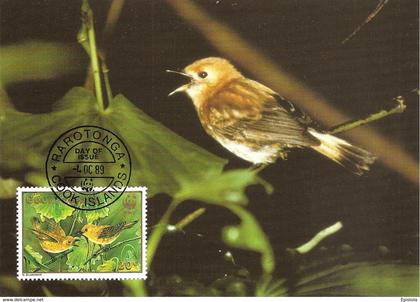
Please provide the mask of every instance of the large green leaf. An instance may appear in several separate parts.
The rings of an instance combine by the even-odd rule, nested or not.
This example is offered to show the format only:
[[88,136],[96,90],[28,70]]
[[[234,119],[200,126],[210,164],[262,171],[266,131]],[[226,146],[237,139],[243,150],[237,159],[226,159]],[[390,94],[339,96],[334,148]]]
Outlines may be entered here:
[[268,192],[272,190],[271,186],[257,176],[257,172],[247,169],[240,169],[226,172],[222,174],[209,174],[206,178],[185,181],[181,183],[181,189],[176,195],[176,199],[179,200],[193,199],[200,200],[210,203],[222,205],[225,203],[247,205],[248,200],[244,192],[246,187],[253,184],[263,184]]
[[76,271],[81,268],[84,267],[84,262],[85,262],[88,250],[88,241],[82,238],[77,242],[77,246],[74,246],[72,252],[67,255],[67,259],[66,263],[69,267],[69,270],[74,270]]
[[[149,189],[149,197],[161,191],[172,195],[178,191],[181,182],[195,181],[211,175],[216,175],[221,172],[226,161],[187,141],[148,116],[121,95],[116,96],[109,107],[103,112],[98,109],[96,101],[91,91],[81,88],[73,88],[55,107],[53,112],[46,114],[31,114],[7,110],[0,114],[0,137],[1,149],[0,167],[10,170],[24,169],[42,175],[49,148],[60,135],[69,129],[86,124],[101,126],[116,133],[126,144],[132,159],[132,177],[129,185],[146,185]],[[31,182],[32,177],[26,179]],[[37,185],[40,185],[38,177]],[[45,179],[44,185],[48,185]]]

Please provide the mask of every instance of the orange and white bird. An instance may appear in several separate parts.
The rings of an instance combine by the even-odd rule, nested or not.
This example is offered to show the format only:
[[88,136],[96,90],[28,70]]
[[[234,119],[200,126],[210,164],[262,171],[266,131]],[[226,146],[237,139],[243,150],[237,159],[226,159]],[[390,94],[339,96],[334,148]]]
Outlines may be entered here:
[[258,166],[273,163],[279,158],[285,159],[289,150],[293,148],[312,148],[325,156],[358,175],[363,174],[375,160],[375,156],[366,150],[352,145],[346,141],[322,130],[310,117],[291,102],[285,99],[271,89],[258,82],[245,77],[226,59],[214,57],[210,57],[196,61],[184,68],[183,72],[167,70],[167,72],[177,73],[189,78],[190,82],[173,91],[169,95],[180,92],[185,92],[192,100],[198,114],[200,122],[207,133],[232,153],[241,158]]
[[52,220],[48,220],[42,225],[38,218],[33,217],[31,223],[32,221],[32,227],[31,231],[37,238],[42,249],[49,253],[55,254],[63,252],[75,246],[75,243],[79,238],[68,235],[66,235],[64,231],[59,224]]

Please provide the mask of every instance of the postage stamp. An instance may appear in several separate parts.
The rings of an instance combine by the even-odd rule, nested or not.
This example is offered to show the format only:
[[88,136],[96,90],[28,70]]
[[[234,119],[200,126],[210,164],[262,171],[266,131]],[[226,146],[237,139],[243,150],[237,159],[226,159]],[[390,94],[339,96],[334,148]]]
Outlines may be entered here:
[[[63,202],[71,207],[82,210],[93,210],[103,208],[111,204],[121,197],[129,183],[131,174],[131,161],[129,152],[121,138],[111,131],[101,127],[84,125],[70,129],[60,135],[51,146],[45,164],[46,176],[53,193]],[[93,190],[94,187],[103,189]]]
[[[146,279],[146,259],[146,221],[147,209],[146,205],[147,191],[146,187],[127,187],[120,197],[118,202],[96,209],[82,210],[71,206],[61,201],[51,188],[43,187],[23,187],[17,189],[17,228],[18,236],[17,255],[18,271],[17,276],[19,280],[107,279]],[[93,192],[98,188],[92,187]]]

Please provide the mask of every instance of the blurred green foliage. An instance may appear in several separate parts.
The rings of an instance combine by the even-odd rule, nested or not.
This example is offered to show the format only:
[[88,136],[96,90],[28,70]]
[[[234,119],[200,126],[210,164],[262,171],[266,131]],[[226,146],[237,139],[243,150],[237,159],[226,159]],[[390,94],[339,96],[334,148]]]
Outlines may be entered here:
[[4,86],[14,83],[32,80],[45,80],[55,78],[67,74],[76,72],[82,70],[83,66],[83,57],[81,52],[76,49],[73,45],[52,42],[38,41],[26,41],[19,43],[0,47],[0,83]]

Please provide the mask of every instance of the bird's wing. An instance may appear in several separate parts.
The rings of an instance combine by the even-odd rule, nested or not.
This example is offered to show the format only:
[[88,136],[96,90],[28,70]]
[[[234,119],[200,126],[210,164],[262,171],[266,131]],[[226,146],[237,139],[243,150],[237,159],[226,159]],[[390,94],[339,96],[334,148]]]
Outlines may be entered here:
[[46,229],[54,235],[58,237],[65,237],[66,235],[64,231],[60,225],[53,220],[51,219],[50,219],[46,221]]
[[292,147],[307,146],[319,144],[316,138],[313,137],[306,131],[313,123],[309,116],[295,106],[290,102],[282,98],[269,88],[257,82],[245,79],[241,79],[230,83],[209,99],[204,106],[201,113],[207,123],[211,126],[216,135],[220,135],[239,142],[243,141],[248,143],[263,144],[280,144],[281,146]]
[[47,232],[40,230],[31,229],[32,231],[39,240],[44,241],[48,241],[57,243],[60,241],[54,236],[53,236]]
[[109,238],[113,237],[119,233],[124,227],[125,226],[125,222],[122,222],[115,225],[109,226],[105,226],[101,231],[98,236],[99,239]]

